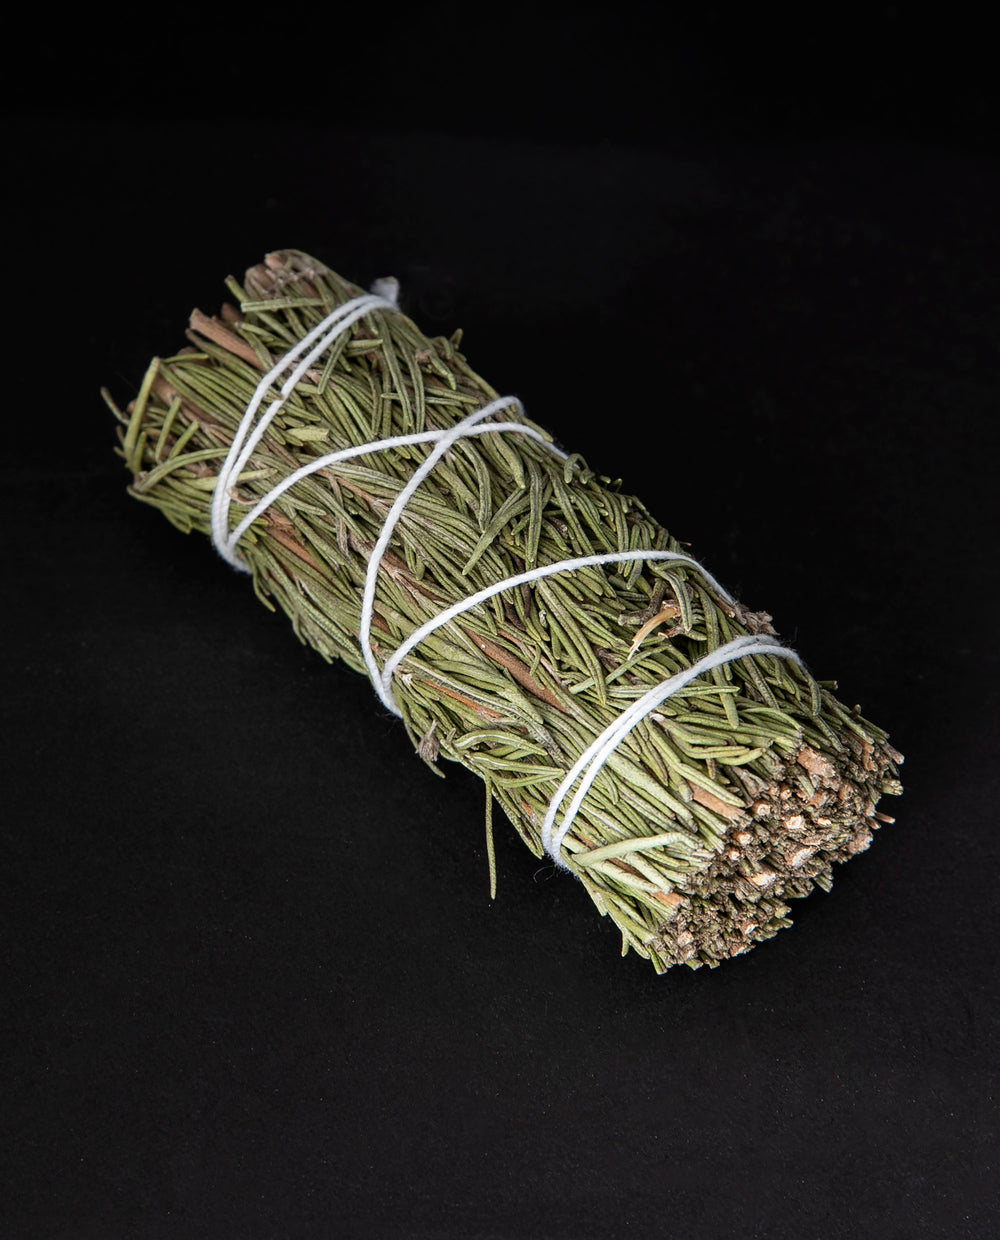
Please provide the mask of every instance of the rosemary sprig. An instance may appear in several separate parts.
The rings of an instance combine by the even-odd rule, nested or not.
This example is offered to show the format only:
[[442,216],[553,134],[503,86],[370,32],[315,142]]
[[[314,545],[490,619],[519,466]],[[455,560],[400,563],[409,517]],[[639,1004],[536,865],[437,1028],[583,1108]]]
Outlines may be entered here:
[[[670,698],[620,746],[596,779],[566,840],[564,855],[601,912],[617,923],[624,943],[662,971],[679,961],[696,968],[739,954],[789,923],[787,900],[830,885],[832,866],[866,847],[883,816],[875,808],[881,794],[901,791],[888,737],[794,663],[757,655],[718,668]],[[769,617],[717,597],[695,569],[674,563],[638,562],[561,574],[509,591],[435,631],[402,661],[393,688],[416,751],[434,768],[442,755],[479,773],[485,781],[491,885],[496,881],[490,809],[494,796],[533,853],[542,855],[538,828],[565,770],[629,702],[722,643],[745,633],[773,633]],[[565,463],[527,437],[495,435],[462,441],[447,454],[408,503],[382,564],[373,625],[376,656],[382,663],[415,628],[454,602],[528,567],[598,552],[647,548],[683,550],[637,500],[575,458]],[[193,312],[187,350],[151,363],[136,399],[119,416],[119,451],[133,475],[131,493],[184,531],[209,532],[209,508],[218,470],[261,373],[335,307],[362,291],[300,251],[279,251],[227,286],[240,304],[213,318]],[[234,521],[289,472],[326,452],[390,435],[449,426],[498,396],[458,352],[459,335],[429,339],[402,314],[373,312],[342,337],[301,381],[268,430],[235,485]],[[363,671],[357,635],[366,565],[388,509],[427,449],[414,447],[354,459],[304,478],[255,521],[240,544],[259,599],[287,613],[300,640]]]

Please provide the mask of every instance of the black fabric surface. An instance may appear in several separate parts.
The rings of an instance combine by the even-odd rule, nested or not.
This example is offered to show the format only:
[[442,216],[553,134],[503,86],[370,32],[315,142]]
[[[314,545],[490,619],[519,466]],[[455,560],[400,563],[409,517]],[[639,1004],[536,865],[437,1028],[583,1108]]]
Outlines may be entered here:
[[[930,89],[910,61],[884,69],[895,28],[882,22],[846,87],[817,51],[780,78],[758,77],[715,9],[662,64],[640,37],[602,79],[603,25],[541,23],[523,56],[499,22],[491,55],[432,7],[415,27],[381,35],[347,69],[335,50],[260,43],[252,99],[241,106],[247,60],[181,60],[177,36],[140,95],[125,66],[59,54],[73,73],[64,93],[11,101],[3,136],[9,169],[4,497],[3,899],[5,967],[2,1236],[11,1240],[275,1240],[330,1237],[494,1240],[719,1237],[986,1240],[997,1229],[997,450],[1000,170],[990,143],[994,106],[974,61],[942,50],[952,87]],[[100,385],[127,402],[152,355],[177,349],[191,308],[216,309],[225,278],[284,245],[308,250],[360,284],[395,273],[406,310],[429,332],[463,329],[470,363],[600,471],[618,477],[748,605],[772,612],[781,634],[906,752],[905,796],[882,807],[899,818],[774,940],[717,970],[654,972],[630,955],[570,878],[531,858],[502,817],[497,827],[499,898],[489,901],[481,783],[460,768],[434,780],[362,678],[311,653],[199,539],[129,499]],[[462,61],[462,90],[408,76],[413,48]],[[304,97],[282,86],[317,63],[335,68]],[[364,104],[334,106],[368,82]]]

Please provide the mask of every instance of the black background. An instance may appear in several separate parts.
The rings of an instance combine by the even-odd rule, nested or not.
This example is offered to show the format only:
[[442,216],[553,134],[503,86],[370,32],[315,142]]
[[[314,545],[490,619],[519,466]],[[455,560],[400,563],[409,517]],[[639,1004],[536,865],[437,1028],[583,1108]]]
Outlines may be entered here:
[[[882,5],[789,18],[734,17],[725,6],[560,10],[510,5],[494,18],[436,3],[402,15],[389,8],[254,18],[238,10],[158,16],[150,29],[54,24],[28,44],[5,101],[7,346],[3,438],[5,1015],[1,1235],[16,1240],[278,1240],[315,1237],[510,1240],[615,1237],[988,1237],[997,1233],[997,686],[998,116],[986,37],[951,10],[945,27]],[[283,245],[309,250],[358,283],[397,274],[406,310],[431,333],[463,327],[469,361],[599,470],[619,477],[749,605],[769,610],[818,676],[833,676],[908,756],[897,820],[772,942],[716,971],[654,973],[619,944],[574,883],[537,862],[500,822],[498,900],[489,902],[479,782],[461,769],[435,781],[361,678],[306,651],[209,549],[129,499],[100,385],[127,402],[152,355],[175,351],[192,305],[210,311],[226,296],[222,280]]]

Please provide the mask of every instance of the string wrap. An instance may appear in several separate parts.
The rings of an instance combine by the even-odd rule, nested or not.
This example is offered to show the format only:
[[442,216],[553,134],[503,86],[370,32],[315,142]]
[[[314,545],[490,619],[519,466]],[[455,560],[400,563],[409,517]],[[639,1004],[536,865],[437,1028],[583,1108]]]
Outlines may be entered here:
[[[211,533],[214,546],[225,561],[241,572],[251,571],[235,550],[244,533],[282,494],[310,474],[359,456],[417,444],[435,445],[396,497],[387,514],[367,565],[359,630],[360,648],[371,683],[382,704],[397,717],[403,716],[392,692],[392,679],[401,661],[433,631],[505,590],[561,573],[584,568],[639,561],[677,562],[698,572],[709,586],[730,605],[736,601],[699,562],[684,554],[650,548],[570,558],[515,575],[480,590],[443,610],[412,632],[379,669],[372,645],[371,632],[379,569],[397,524],[409,500],[447,451],[460,440],[484,434],[519,434],[535,440],[564,462],[570,458],[536,429],[519,421],[486,421],[507,407],[525,416],[519,398],[505,395],[474,411],[451,428],[393,436],[325,454],[290,473],[251,508],[230,533],[228,526],[231,501],[239,476],[271,422],[312,364],[361,318],[374,311],[398,311],[398,284],[394,279],[377,280],[371,291],[339,305],[279,359],[257,384],[218,475],[211,505]],[[770,637],[745,635],[729,641],[656,686],[623,710],[579,757],[563,779],[550,802],[540,832],[542,846],[559,868],[570,869],[562,854],[563,843],[595,779],[624,738],[658,706],[704,672],[750,655],[768,655],[802,663],[796,652]],[[282,384],[279,395],[257,419],[257,415],[274,382],[295,361],[294,368]],[[558,810],[578,780],[579,785],[557,827]]]

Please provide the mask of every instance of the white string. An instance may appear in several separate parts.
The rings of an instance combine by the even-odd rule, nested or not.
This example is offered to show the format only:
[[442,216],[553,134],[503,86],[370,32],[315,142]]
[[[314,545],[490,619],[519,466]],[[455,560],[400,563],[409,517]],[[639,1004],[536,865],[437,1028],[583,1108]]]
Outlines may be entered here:
[[[570,829],[588,791],[608,759],[621,742],[646,715],[701,674],[725,663],[751,655],[771,655],[802,662],[793,650],[776,642],[752,635],[743,635],[715,649],[689,667],[656,686],[630,706],[600,734],[570,769],[551,800],[541,828],[542,845],[559,867],[569,869],[561,854],[562,843]],[[581,773],[583,778],[556,832],[553,828],[558,808]]]
[[432,632],[464,612],[508,589],[566,571],[592,566],[639,561],[678,561],[698,570],[709,584],[729,603],[734,601],[725,589],[693,558],[680,553],[654,550],[639,550],[627,552],[603,553],[564,560],[523,572],[482,589],[449,607],[424,623],[408,637],[386,662],[381,674],[382,688],[388,693],[391,680],[397,666],[406,655]]
[[[396,309],[397,286],[381,280],[377,287],[393,296],[366,294],[338,306],[284,355],[260,380],[236,432],[218,477],[211,504],[211,525],[213,542],[220,555],[239,571],[250,572],[245,563],[235,552],[236,538],[228,533],[228,517],[231,500],[230,491],[268,426],[312,363],[342,334],[367,313],[375,309]],[[280,389],[281,397],[272,403],[251,432],[255,416],[267,392],[286,367],[314,342],[318,342],[297,365]]]
[[[506,395],[473,412],[441,436],[433,450],[418,468],[398,495],[386,516],[380,535],[369,558],[362,604],[359,633],[362,652],[372,685],[386,708],[401,718],[402,713],[396,704],[389,686],[384,682],[371,645],[371,629],[375,595],[381,561],[403,509],[420,484],[453,443],[475,432],[478,424],[505,406],[512,405],[523,415],[523,406],[518,398]],[[481,430],[498,430],[504,427],[531,434],[531,429],[518,423],[500,423]],[[567,454],[534,433],[532,437],[540,440],[562,459],[569,459]]]
[[[692,557],[669,551],[643,549],[571,558],[514,575],[462,599],[415,629],[379,670],[370,639],[380,564],[407,502],[454,442],[479,434],[515,432],[536,440],[564,461],[569,456],[532,427],[516,422],[481,423],[504,407],[512,406],[523,416],[523,407],[518,397],[504,396],[475,411],[447,431],[434,430],[390,437],[326,454],[293,471],[271,490],[228,532],[231,490],[267,428],[309,367],[342,334],[373,309],[397,309],[398,285],[394,280],[379,280],[371,292],[339,305],[279,360],[260,380],[237,430],[218,477],[211,505],[212,539],[221,556],[240,571],[250,571],[234,549],[250,525],[285,492],[308,475],[358,456],[421,443],[434,443],[434,447],[397,496],[389,510],[368,561],[359,628],[361,650],[373,688],[387,709],[402,718],[390,685],[399,663],[433,631],[505,590],[578,568],[638,561],[676,561],[697,570],[722,599],[733,604],[733,597]],[[657,706],[706,671],[749,655],[771,655],[802,662],[793,650],[767,638],[746,635],[730,641],[652,689],[626,709],[594,740],[565,776],[550,803],[541,828],[541,844],[560,868],[569,869],[561,854],[562,845],[593,782],[623,739]],[[279,396],[254,426],[254,419],[274,380],[307,349],[306,354],[283,383]],[[584,776],[557,830],[553,830],[558,809],[580,775]]]
[[[305,464],[287,476],[261,499],[247,514],[234,529],[228,540],[230,547],[235,546],[250,525],[286,491],[299,481],[313,473],[343,461],[366,454],[416,444],[440,441],[447,432],[443,430],[432,430],[391,437],[332,452]],[[565,458],[542,434],[531,427],[520,423],[503,422],[470,428],[464,437],[496,432],[511,431],[518,432],[550,448]]]

